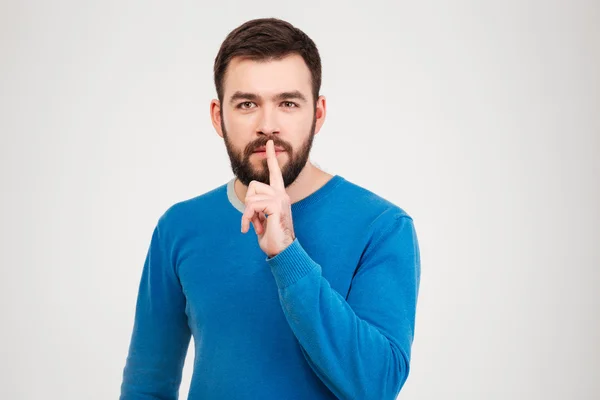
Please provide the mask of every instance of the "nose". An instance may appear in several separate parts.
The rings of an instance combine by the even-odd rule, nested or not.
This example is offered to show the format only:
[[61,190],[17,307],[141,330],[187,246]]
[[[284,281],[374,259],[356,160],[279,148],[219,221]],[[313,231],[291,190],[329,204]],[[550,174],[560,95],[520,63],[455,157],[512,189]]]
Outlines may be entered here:
[[257,133],[260,133],[269,135],[279,133],[280,129],[277,119],[277,116],[275,110],[272,110],[267,107],[263,107],[260,113],[257,128]]

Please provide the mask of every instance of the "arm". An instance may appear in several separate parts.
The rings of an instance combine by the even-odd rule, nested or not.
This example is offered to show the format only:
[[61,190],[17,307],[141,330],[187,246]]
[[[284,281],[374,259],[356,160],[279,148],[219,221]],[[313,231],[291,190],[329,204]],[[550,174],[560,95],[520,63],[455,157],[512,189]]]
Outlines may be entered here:
[[420,277],[420,258],[417,238],[412,219],[408,216],[397,215],[390,226],[375,237],[367,247],[353,279],[347,300],[334,290],[323,276],[321,266],[311,259],[301,246],[297,239],[285,250],[267,261],[270,265],[279,289],[280,301],[287,320],[299,342],[306,359],[314,371],[333,393],[341,399],[365,399],[394,400],[408,377],[415,320],[416,306]]
[[145,261],[139,287],[134,324],[128,355],[124,369],[120,400],[177,400],[182,376],[182,371],[191,335],[185,312],[186,300],[166,247],[158,224],[153,233],[150,246]]

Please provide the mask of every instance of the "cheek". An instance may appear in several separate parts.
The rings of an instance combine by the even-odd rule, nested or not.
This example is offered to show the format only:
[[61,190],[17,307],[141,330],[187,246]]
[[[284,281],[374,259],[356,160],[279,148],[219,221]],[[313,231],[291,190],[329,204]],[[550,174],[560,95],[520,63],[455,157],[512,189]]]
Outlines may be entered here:
[[282,113],[285,114],[281,116],[280,123],[282,128],[284,132],[288,132],[295,137],[301,137],[305,135],[311,127],[312,123],[312,114],[296,112],[297,113]]
[[252,118],[248,115],[235,115],[230,115],[230,116],[224,120],[226,127],[229,130],[238,132],[242,130],[247,129],[252,125]]
[[225,128],[230,139],[228,139],[238,147],[245,145],[250,141],[253,140],[255,129],[255,125],[249,116],[237,116],[224,119]]

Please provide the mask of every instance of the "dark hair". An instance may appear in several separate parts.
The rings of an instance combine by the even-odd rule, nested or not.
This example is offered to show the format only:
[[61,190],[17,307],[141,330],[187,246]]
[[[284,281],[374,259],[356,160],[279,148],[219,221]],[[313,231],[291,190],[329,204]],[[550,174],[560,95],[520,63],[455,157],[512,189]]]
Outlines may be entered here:
[[214,68],[214,81],[219,101],[223,102],[223,82],[226,70],[231,60],[238,56],[258,61],[269,60],[277,60],[291,54],[299,54],[304,60],[311,73],[312,81],[312,93],[315,106],[318,98],[321,84],[321,62],[318,50],[312,39],[299,29],[287,22],[276,18],[261,18],[248,21],[231,31],[223,42],[215,59]]

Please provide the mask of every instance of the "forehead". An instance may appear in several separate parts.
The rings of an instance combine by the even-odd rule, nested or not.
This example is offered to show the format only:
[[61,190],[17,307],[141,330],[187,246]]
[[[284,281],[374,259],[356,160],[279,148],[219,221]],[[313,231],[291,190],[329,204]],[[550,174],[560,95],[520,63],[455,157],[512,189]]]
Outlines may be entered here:
[[229,64],[224,79],[224,98],[226,99],[237,91],[249,92],[267,96],[281,92],[297,90],[303,93],[308,98],[311,92],[311,75],[309,69],[301,56],[297,54],[292,54],[278,60],[257,61],[239,57],[233,58]]

